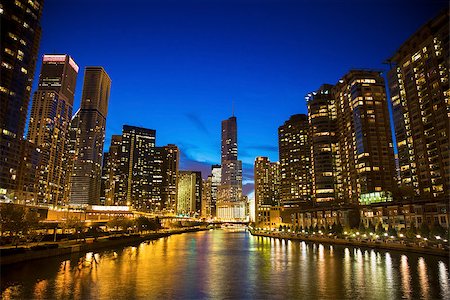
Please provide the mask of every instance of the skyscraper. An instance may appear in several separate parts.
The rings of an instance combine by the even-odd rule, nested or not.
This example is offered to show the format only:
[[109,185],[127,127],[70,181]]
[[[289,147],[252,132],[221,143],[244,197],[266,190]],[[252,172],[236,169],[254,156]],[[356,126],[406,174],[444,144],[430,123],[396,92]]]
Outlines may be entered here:
[[407,40],[401,46],[389,61],[395,65],[388,74],[398,152],[398,158],[401,182],[400,184],[403,196],[411,198],[417,196],[423,200],[428,200],[440,198],[448,201],[450,186],[450,153],[449,94],[449,10],[447,9],[423,26]]
[[278,206],[280,198],[279,199],[280,176],[280,166],[278,162],[272,162],[266,157],[256,157],[254,165],[254,172],[255,194],[255,216],[258,216],[258,210],[261,206],[265,205],[270,206]]
[[7,0],[0,4],[1,60],[0,85],[0,194],[8,194],[12,196],[16,187],[17,172],[22,158],[21,147],[25,126],[31,89],[37,57],[41,33],[40,20],[42,12],[43,1],[17,1]]
[[297,114],[290,117],[278,130],[280,174],[281,178],[280,183],[280,196],[281,204],[286,207],[294,207],[298,206],[302,203],[310,203],[311,183],[310,151],[308,117],[303,114]]
[[38,184],[38,203],[63,204],[63,196],[65,184],[66,160],[68,147],[67,136],[68,128],[72,117],[72,113],[76,83],[79,68],[69,55],[44,55],[43,57],[38,89],[34,94],[28,133],[27,139],[38,148],[41,156],[39,165]]
[[102,67],[86,67],[84,75],[84,81],[81,104],[81,107],[78,113],[78,126],[77,147],[72,176],[71,181],[71,203],[80,205],[89,204],[95,204],[99,203],[100,191],[101,169],[108,103],[110,92],[111,80],[108,75]]
[[312,199],[314,204],[325,203],[333,203],[340,197],[338,196],[339,190],[338,186],[339,174],[339,166],[338,148],[337,115],[332,85],[324,84],[317,91],[310,93],[306,97],[308,109],[309,130],[311,153],[311,179]]
[[229,119],[222,121],[221,148],[221,183],[218,188],[217,197],[217,215],[219,218],[230,219],[242,219],[246,217],[245,210],[245,203],[242,202],[242,162],[238,160],[237,135],[237,126],[236,117],[232,115]]
[[151,211],[161,211],[161,192],[160,190],[162,181],[161,170],[161,163],[156,161],[155,145],[156,131],[152,129],[124,125],[122,133],[121,146],[120,180],[117,199],[118,201],[127,205],[132,205],[135,209]]
[[102,185],[101,196],[105,205],[126,205],[126,202],[119,202],[116,196],[119,185],[120,175],[121,152],[122,140],[122,135],[113,135],[111,139],[111,143],[109,149],[109,151],[105,153],[103,162],[102,171]]
[[342,195],[344,202],[355,204],[359,203],[366,204],[392,200],[392,193],[396,190],[395,167],[392,140],[384,80],[380,73],[376,71],[352,70],[343,77],[335,86],[334,91],[337,113],[337,122],[340,164],[341,164]]
[[177,214],[181,215],[196,216],[200,216],[201,212],[202,186],[202,181],[201,172],[193,171],[179,171],[178,189],[177,210]]
[[207,210],[208,212],[213,218],[217,216],[216,206],[217,204],[217,196],[218,188],[221,182],[221,165],[212,165],[211,168],[211,198],[208,198],[207,203]]
[[179,150],[177,146],[173,144],[169,144],[162,147],[157,147],[156,150],[160,158],[161,168],[160,166],[162,179],[160,191],[161,193],[161,206],[162,210],[168,213],[172,214],[176,212],[177,192],[177,187],[179,167]]

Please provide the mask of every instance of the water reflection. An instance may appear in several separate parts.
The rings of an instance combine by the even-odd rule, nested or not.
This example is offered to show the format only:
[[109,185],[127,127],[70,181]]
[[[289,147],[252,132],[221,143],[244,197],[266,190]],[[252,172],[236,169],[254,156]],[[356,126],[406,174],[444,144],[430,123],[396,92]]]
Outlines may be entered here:
[[390,299],[395,298],[416,299],[420,298],[449,299],[449,267],[446,261],[435,257],[316,244],[250,236],[247,232],[231,232],[216,230],[174,236],[138,245],[111,250],[43,260],[1,268],[1,283],[2,299],[176,299],[319,299]]

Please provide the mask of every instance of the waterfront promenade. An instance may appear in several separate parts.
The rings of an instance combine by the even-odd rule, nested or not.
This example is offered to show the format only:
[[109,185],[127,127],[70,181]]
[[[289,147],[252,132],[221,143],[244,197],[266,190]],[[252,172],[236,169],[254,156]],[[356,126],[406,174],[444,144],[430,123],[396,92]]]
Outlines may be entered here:
[[208,230],[204,227],[185,227],[187,228],[167,229],[161,230],[157,232],[151,232],[140,234],[122,234],[112,235],[95,238],[92,237],[80,240],[71,240],[55,242],[28,243],[19,247],[13,246],[4,246],[0,247],[0,265],[5,265],[17,263],[25,261],[75,253],[80,252],[86,252],[113,247],[137,244],[149,240],[154,240],[176,234],[206,230]]
[[330,244],[358,247],[362,247],[380,249],[393,250],[401,252],[410,252],[449,257],[449,250],[444,248],[433,247],[417,244],[410,244],[397,241],[397,242],[389,240],[370,240],[360,239],[342,238],[335,236],[320,235],[283,232],[272,232],[250,229],[250,233],[254,236],[268,237],[281,239],[302,241],[315,243]]

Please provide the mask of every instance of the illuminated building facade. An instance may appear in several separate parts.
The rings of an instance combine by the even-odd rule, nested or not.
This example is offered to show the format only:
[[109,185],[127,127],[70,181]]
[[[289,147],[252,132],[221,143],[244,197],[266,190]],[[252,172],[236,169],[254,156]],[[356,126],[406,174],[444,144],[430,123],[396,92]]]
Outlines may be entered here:
[[179,171],[178,189],[177,208],[177,215],[194,216],[200,216],[201,214],[202,185],[202,181],[201,172],[193,171]]
[[279,206],[280,202],[279,194],[280,182],[280,164],[277,162],[272,162],[266,157],[256,157],[254,165],[254,173],[255,195],[255,214],[257,222],[262,221],[261,218],[262,217],[261,210],[262,207],[275,206]]
[[[242,162],[238,160],[237,135],[237,121],[235,116],[229,117],[229,119],[222,121],[221,146],[221,183],[217,190],[217,197],[216,210],[218,218],[235,219],[242,219],[246,218],[245,207],[242,203]],[[234,207],[240,207],[237,209]],[[242,206],[244,209],[240,209]]]
[[[10,1],[1,1],[0,8],[0,48],[1,52],[0,57],[1,62],[0,71],[0,158],[0,194],[7,194],[13,199],[17,183],[18,169],[23,156],[21,152],[22,143],[28,110],[30,96],[38,52],[41,32],[40,21],[44,1]],[[19,190],[23,189],[19,185]]]
[[70,197],[70,202],[77,205],[98,204],[100,196],[101,170],[106,121],[111,84],[111,80],[108,75],[102,67],[86,67],[84,75],[84,82],[80,109],[75,120],[79,124],[73,124],[77,129],[76,145],[71,182]]
[[280,164],[277,162],[272,162],[266,157],[256,157],[254,165],[255,197],[256,205],[279,205],[279,195],[280,173]]
[[337,115],[334,97],[332,91],[333,85],[325,84],[320,87],[317,91],[310,93],[306,96],[308,111],[309,128],[311,152],[311,178],[312,200],[314,204],[325,203],[335,203],[339,196],[337,195],[339,191],[338,185],[339,177],[339,165],[338,148]]
[[120,167],[121,157],[122,135],[113,135],[111,139],[111,145],[110,143],[109,151],[104,153],[102,171],[102,184],[101,191],[100,202],[105,205],[124,205],[127,203],[119,202],[116,196],[119,185],[120,175],[119,169]]
[[157,156],[161,165],[160,167],[162,180],[160,189],[161,195],[161,200],[162,210],[168,213],[172,214],[176,212],[177,192],[179,165],[179,150],[177,146],[173,144],[169,144],[162,147],[156,147]]
[[384,80],[380,73],[376,71],[358,70],[353,70],[348,73],[335,85],[334,94],[336,102],[338,139],[339,148],[338,150],[341,167],[342,195],[344,202],[355,204],[359,203],[366,204],[392,200],[392,193],[396,190],[395,167],[389,116],[386,96]]
[[204,218],[210,218],[212,217],[211,210],[211,201],[212,195],[211,197],[212,185],[212,174],[207,177],[208,178],[203,180],[202,194],[201,207],[201,217]]
[[207,208],[207,214],[214,218],[217,214],[216,215],[217,196],[218,188],[221,182],[221,165],[212,165],[211,168],[211,197],[207,199],[206,210]]
[[391,97],[393,108],[393,114],[398,152],[398,160],[401,180],[400,185],[403,196],[407,198],[417,197],[430,200],[439,198],[448,201],[450,186],[450,149],[449,98],[450,94],[449,83],[449,10],[445,11],[423,26],[406,41],[388,61],[395,64],[388,74]]
[[71,121],[76,83],[79,68],[69,55],[47,55],[43,56],[38,88],[34,94],[28,133],[27,140],[35,145],[39,149],[40,155],[40,161],[37,188],[38,186],[37,202],[47,204],[60,205],[64,203],[65,174],[66,173],[68,144],[67,140],[68,128]]
[[290,117],[291,118],[278,128],[279,155],[280,167],[280,198],[282,206],[291,207],[295,207],[303,203],[309,203],[311,195],[311,180],[310,151],[308,117],[304,114],[297,114]]
[[149,211],[161,211],[161,193],[160,189],[162,181],[161,170],[161,164],[156,161],[156,151],[155,142],[156,134],[155,130],[132,126],[124,125],[123,127],[121,144],[120,175],[119,186],[117,196],[117,202],[128,205],[132,205],[135,209]]

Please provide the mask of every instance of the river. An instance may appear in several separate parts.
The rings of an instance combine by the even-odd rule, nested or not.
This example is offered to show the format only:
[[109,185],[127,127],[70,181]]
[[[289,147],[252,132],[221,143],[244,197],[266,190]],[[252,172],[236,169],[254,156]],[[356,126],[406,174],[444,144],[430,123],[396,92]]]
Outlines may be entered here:
[[247,231],[212,230],[200,232],[181,234],[137,245],[92,253],[56,257],[1,267],[1,285],[2,299],[285,299],[450,299],[449,265],[448,258],[399,252],[326,245],[251,236]]

